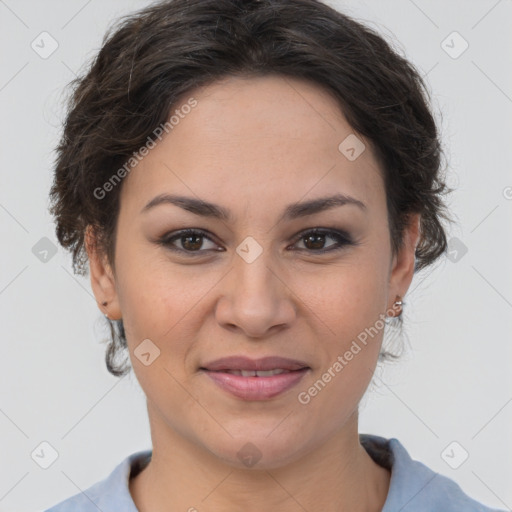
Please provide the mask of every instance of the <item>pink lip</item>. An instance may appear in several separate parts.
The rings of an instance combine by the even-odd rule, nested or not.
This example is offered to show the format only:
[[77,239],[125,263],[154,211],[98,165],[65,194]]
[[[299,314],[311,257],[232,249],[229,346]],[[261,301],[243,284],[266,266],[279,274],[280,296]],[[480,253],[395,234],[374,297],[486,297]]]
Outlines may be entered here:
[[[311,368],[302,368],[302,369],[267,377],[245,377],[219,371],[214,371],[203,369],[204,373],[223,389],[237,397],[246,400],[266,400],[278,395],[289,389],[298,383],[309,370]],[[279,366],[273,366],[273,368],[279,368]]]
[[309,367],[306,362],[277,356],[269,356],[258,359],[253,359],[243,356],[230,356],[213,361],[205,364],[200,368],[212,371],[227,370],[257,370],[262,371],[275,369],[298,370]]

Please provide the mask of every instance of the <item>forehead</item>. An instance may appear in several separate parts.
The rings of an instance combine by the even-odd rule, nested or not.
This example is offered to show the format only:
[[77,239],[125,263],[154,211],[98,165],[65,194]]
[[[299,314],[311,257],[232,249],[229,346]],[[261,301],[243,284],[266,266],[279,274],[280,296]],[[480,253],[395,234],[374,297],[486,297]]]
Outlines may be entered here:
[[[162,192],[185,194],[218,203],[228,201],[245,211],[260,207],[265,204],[296,202],[303,197],[309,199],[338,192],[354,196],[363,201],[379,206],[383,201],[383,183],[380,171],[368,144],[361,136],[357,137],[364,150],[355,160],[349,159],[340,149],[340,144],[349,137],[356,137],[354,131],[345,118],[335,98],[322,88],[307,81],[276,76],[246,78],[230,77],[193,91],[182,97],[181,102],[173,107],[173,127],[139,163],[123,185],[122,202],[127,199],[141,209],[146,202]],[[192,99],[196,102],[194,108],[181,109]]]

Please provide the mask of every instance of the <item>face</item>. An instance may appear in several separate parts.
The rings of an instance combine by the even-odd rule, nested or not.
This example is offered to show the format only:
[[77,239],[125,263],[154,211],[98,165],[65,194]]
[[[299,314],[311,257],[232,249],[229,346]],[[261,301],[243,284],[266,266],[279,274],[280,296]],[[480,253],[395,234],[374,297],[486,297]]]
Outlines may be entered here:
[[[410,223],[402,252],[392,256],[383,177],[368,141],[353,132],[332,96],[317,86],[304,81],[268,76],[248,79],[230,78],[190,93],[197,102],[162,139],[123,181],[116,241],[115,276],[99,256],[90,251],[92,284],[98,301],[108,300],[110,318],[123,318],[134,373],[147,397],[153,440],[180,436],[199,448],[235,466],[241,466],[240,452],[254,450],[262,456],[259,467],[272,468],[298,459],[354,424],[358,404],[372,377],[382,342],[384,321],[398,294],[404,296],[412,278],[418,222]],[[249,377],[213,370],[212,361],[238,355],[252,360],[275,356],[298,362],[297,370],[270,377]],[[183,200],[179,205],[169,200],[152,201],[164,194],[212,203],[226,216],[213,215],[214,208],[201,209]],[[278,361],[269,365],[282,370],[291,361]],[[231,362],[232,370],[240,369],[242,363]],[[331,203],[319,200],[335,197]]]

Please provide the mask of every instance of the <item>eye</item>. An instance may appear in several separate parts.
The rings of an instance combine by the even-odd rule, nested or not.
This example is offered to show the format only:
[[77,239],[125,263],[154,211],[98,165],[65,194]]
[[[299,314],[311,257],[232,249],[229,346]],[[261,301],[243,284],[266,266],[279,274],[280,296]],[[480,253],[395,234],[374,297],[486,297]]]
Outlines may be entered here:
[[[171,250],[189,254],[195,252],[204,252],[200,249],[203,244],[202,239],[206,239],[212,241],[210,237],[204,231],[196,229],[185,229],[173,234],[166,235],[159,240],[159,244],[163,245]],[[177,247],[174,244],[176,241],[180,243],[183,248]]]
[[[188,256],[193,256],[200,255],[206,251],[214,251],[219,252],[223,249],[215,249],[217,246],[209,235],[203,230],[190,228],[165,235],[158,241],[158,243],[173,251],[184,253]],[[294,250],[305,251],[320,254],[342,249],[346,246],[354,246],[358,244],[352,240],[349,234],[343,231],[316,228],[300,233],[296,240],[295,244],[303,242],[304,248],[292,249]],[[215,246],[209,249],[203,247],[205,239],[209,241]],[[327,239],[334,239],[334,243],[324,247]],[[177,247],[177,242],[182,247]]]
[[[306,249],[299,248],[298,250],[319,253],[324,253],[342,249],[346,246],[357,245],[351,238],[348,233],[335,230],[332,230],[315,228],[311,230],[303,232],[299,235],[298,242],[302,242]],[[327,238],[333,239],[336,243],[328,245],[328,248],[323,247]]]

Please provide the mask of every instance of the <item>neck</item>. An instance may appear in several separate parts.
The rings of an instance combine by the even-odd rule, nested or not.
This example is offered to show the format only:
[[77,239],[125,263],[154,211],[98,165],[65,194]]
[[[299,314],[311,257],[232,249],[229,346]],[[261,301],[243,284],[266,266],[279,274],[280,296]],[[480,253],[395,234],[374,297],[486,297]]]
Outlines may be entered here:
[[225,462],[188,439],[169,429],[158,428],[152,423],[153,456],[150,463],[140,474],[130,480],[130,491],[139,512],[156,512],[174,510],[225,510],[242,509],[248,512],[276,509],[285,512],[305,510],[378,512],[382,510],[389,487],[390,473],[373,461],[359,442],[356,412],[343,428],[322,443],[285,465],[269,469],[239,469]]

